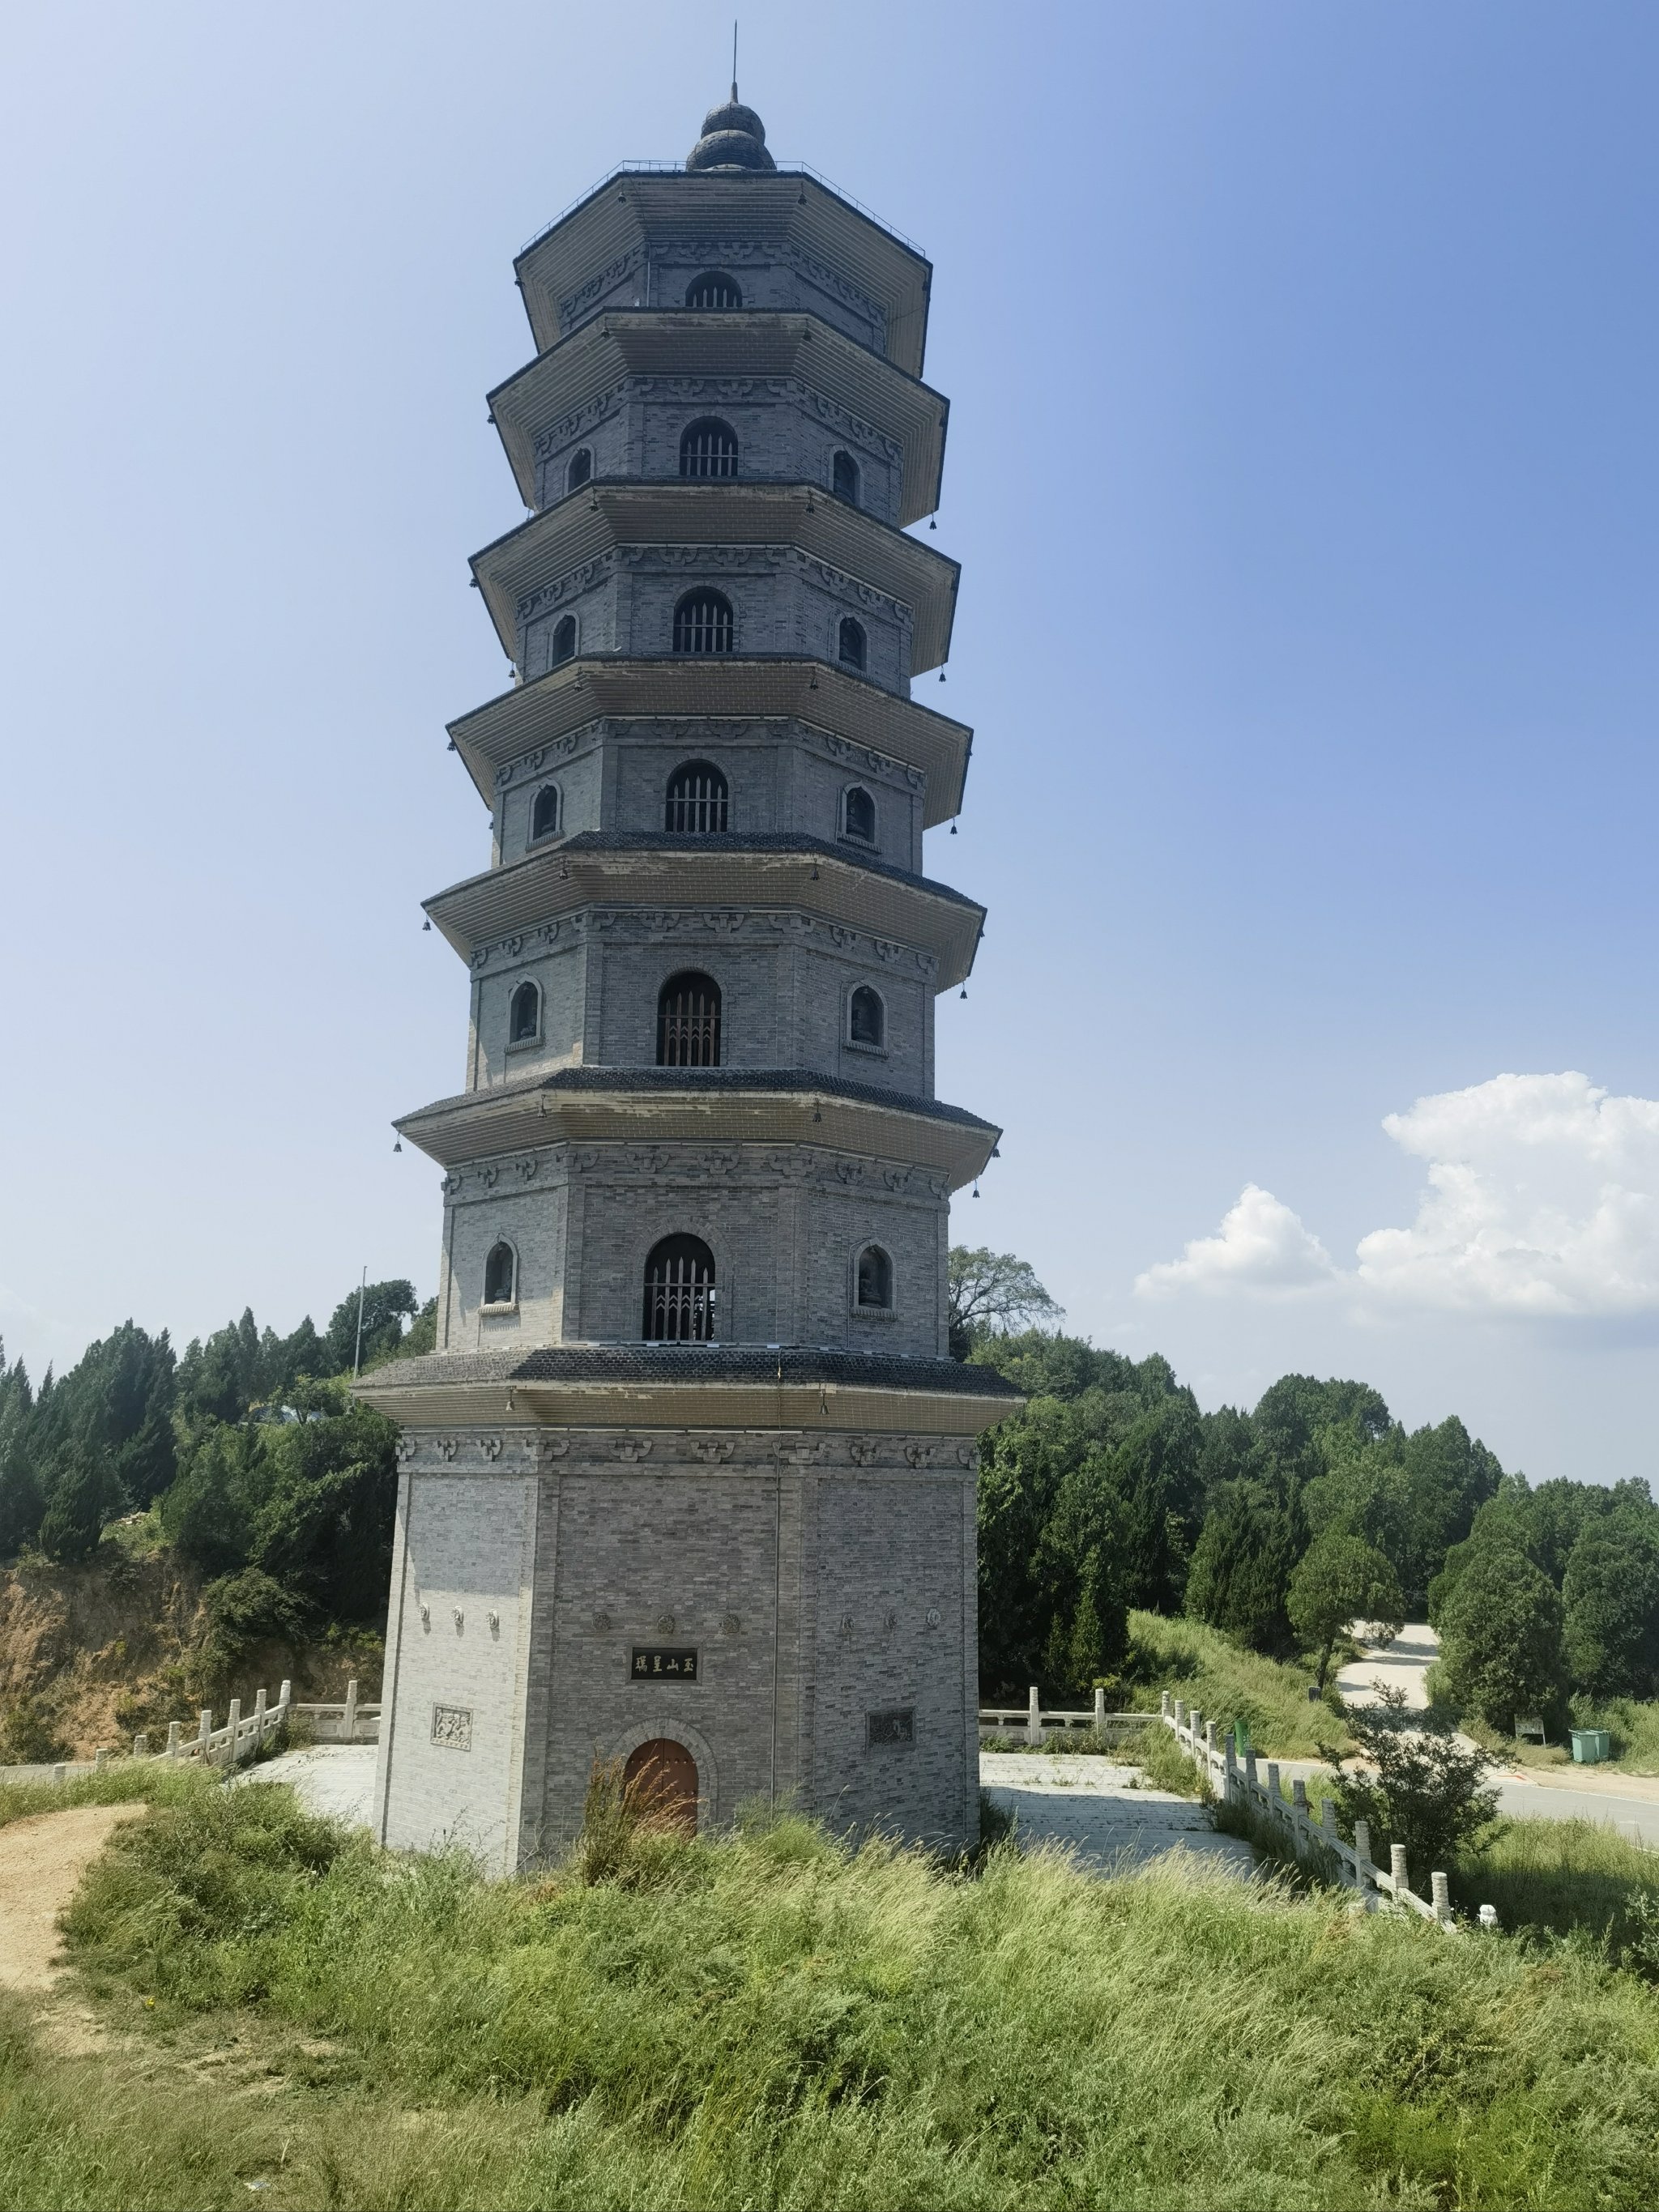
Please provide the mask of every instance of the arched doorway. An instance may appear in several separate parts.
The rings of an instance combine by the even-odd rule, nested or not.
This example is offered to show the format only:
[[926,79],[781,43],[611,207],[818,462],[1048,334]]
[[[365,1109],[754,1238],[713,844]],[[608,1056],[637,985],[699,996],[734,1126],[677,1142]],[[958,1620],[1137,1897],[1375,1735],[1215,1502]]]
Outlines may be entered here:
[[671,1739],[656,1737],[639,1746],[628,1758],[624,1770],[624,1784],[636,1788],[651,1824],[695,1833],[697,1826],[698,1778],[696,1760],[684,1746]]

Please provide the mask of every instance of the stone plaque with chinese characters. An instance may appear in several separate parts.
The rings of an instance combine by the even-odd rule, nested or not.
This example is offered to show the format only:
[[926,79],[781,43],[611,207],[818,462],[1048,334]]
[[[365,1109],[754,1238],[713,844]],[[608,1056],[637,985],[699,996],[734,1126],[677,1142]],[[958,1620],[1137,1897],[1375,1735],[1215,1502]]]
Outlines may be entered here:
[[872,1747],[889,1746],[909,1746],[915,1741],[914,1711],[910,1708],[869,1712],[866,1717],[868,1745]]
[[433,1710],[432,1740],[434,1744],[464,1751],[470,1751],[471,1743],[472,1710],[436,1704]]
[[698,1650],[693,1648],[632,1647],[630,1677],[636,1680],[696,1681],[698,1678]]

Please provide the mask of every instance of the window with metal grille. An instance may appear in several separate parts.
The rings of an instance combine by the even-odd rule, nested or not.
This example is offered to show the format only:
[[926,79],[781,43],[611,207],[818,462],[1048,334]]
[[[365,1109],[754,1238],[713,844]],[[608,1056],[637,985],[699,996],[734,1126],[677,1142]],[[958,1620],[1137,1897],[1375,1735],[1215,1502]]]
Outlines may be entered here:
[[686,295],[686,306],[695,309],[738,309],[744,305],[741,290],[734,277],[721,270],[708,270],[693,279]]
[[703,418],[690,423],[681,435],[679,466],[681,477],[689,478],[734,477],[738,475],[738,437],[729,425],[715,418]]
[[532,805],[531,832],[532,842],[557,834],[561,825],[562,799],[559,786],[550,784],[537,791]]
[[577,623],[574,615],[567,615],[560,619],[554,629],[550,656],[550,665],[556,665],[574,657],[577,644]]
[[590,449],[583,446],[572,456],[567,470],[567,491],[573,491],[590,480],[592,473],[592,456]]
[[726,832],[728,825],[728,787],[724,774],[709,761],[688,761],[675,770],[667,786],[665,829],[673,834],[714,834]]
[[684,971],[670,977],[659,992],[658,1012],[657,1065],[665,1066],[714,1066],[720,1064],[721,995],[718,984],[701,971]]
[[841,662],[860,672],[865,671],[866,665],[866,641],[865,630],[857,621],[850,617],[844,617],[840,621],[838,635],[838,655]]
[[501,1240],[492,1248],[486,1260],[484,1273],[483,1303],[487,1305],[510,1305],[515,1302],[516,1279],[516,1256],[510,1244]]
[[704,1342],[714,1339],[716,1301],[714,1256],[707,1245],[695,1237],[680,1233],[661,1240],[651,1251],[646,1266],[642,1333],[645,1340],[655,1342]]
[[858,1255],[856,1279],[857,1303],[860,1308],[890,1310],[893,1302],[893,1269],[890,1256],[878,1245],[872,1244],[864,1248]]
[[673,650],[678,653],[705,655],[732,653],[734,642],[734,616],[731,603],[719,592],[705,588],[687,594],[676,606],[673,629]]
[[874,843],[876,833],[876,811],[872,795],[866,787],[854,786],[848,788],[843,799],[843,832],[848,837],[868,843]]
[[837,450],[834,454],[832,465],[832,488],[836,496],[856,506],[860,499],[860,468],[851,454],[843,450]]
[[859,986],[852,994],[849,1008],[849,1038],[854,1044],[879,1048],[884,1047],[884,1006],[879,993],[871,986]]

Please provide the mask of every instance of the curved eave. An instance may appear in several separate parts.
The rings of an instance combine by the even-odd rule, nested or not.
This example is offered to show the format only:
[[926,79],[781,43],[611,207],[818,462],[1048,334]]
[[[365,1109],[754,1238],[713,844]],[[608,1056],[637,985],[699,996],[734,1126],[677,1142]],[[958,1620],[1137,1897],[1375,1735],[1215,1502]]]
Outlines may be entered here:
[[[850,1430],[971,1438],[1020,1411],[1022,1399],[838,1382],[732,1383],[720,1379],[626,1383],[411,1380],[393,1370],[413,1363],[398,1362],[374,1371],[353,1386],[353,1393],[407,1429],[534,1425],[568,1429],[795,1431],[809,1434]],[[928,1480],[929,1470],[901,1470],[908,1480]],[[947,1466],[940,1472],[959,1480],[962,1469]]]
[[605,839],[590,834],[463,881],[423,902],[425,912],[469,964],[478,947],[595,905],[761,908],[797,911],[933,954],[939,963],[934,993],[957,988],[969,974],[987,910],[975,902],[928,880],[852,859],[824,842],[809,838],[687,840],[684,845]]
[[932,270],[927,258],[815,178],[783,170],[764,175],[723,176],[709,173],[627,173],[612,176],[517,256],[514,269],[538,350],[550,349],[560,337],[558,305],[592,275],[629,252],[647,248],[657,240],[699,239],[786,242],[855,282],[886,314],[886,356],[911,376],[922,373]]
[[702,658],[587,657],[570,661],[526,685],[515,687],[448,725],[448,732],[486,805],[494,805],[496,771],[532,750],[605,720],[690,718],[767,720],[787,718],[861,745],[926,775],[925,826],[937,826],[960,812],[972,738],[970,728],[830,663],[789,657],[726,656]]
[[526,507],[537,505],[535,442],[555,422],[635,375],[795,379],[897,439],[902,448],[902,526],[917,522],[939,505],[948,412],[946,398],[812,314],[760,310],[718,313],[658,308],[602,311],[489,393],[489,408]]
[[622,546],[792,546],[810,557],[824,562],[910,608],[913,620],[913,672],[927,673],[948,656],[959,574],[958,563],[814,485],[726,482],[592,482],[482,550],[470,564],[507,658],[516,663],[520,651],[517,609],[522,599]]
[[954,1191],[982,1175],[1002,1132],[977,1117],[927,1101],[863,1097],[828,1079],[815,1085],[810,1072],[791,1073],[788,1086],[743,1087],[743,1070],[729,1070],[730,1083],[678,1088],[625,1081],[626,1071],[586,1069],[568,1073],[587,1079],[580,1086],[562,1085],[560,1074],[523,1079],[437,1103],[399,1119],[394,1125],[401,1136],[446,1169],[554,1144],[659,1143],[793,1145],[822,1148],[931,1170],[945,1176]]

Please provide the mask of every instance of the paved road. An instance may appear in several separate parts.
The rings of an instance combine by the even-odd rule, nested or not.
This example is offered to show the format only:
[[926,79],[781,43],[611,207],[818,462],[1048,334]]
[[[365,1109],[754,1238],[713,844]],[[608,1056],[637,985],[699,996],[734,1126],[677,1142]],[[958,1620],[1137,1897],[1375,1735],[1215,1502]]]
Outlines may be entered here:
[[1218,1834],[1209,1827],[1197,1802],[1143,1785],[1138,1770],[1097,1756],[988,1753],[980,1755],[981,1785],[994,1803],[1016,1815],[1018,1838],[1027,1844],[1054,1841],[1071,1848],[1083,1864],[1104,1871],[1139,1864],[1182,1850],[1249,1876],[1255,1861],[1249,1845],[1239,1839]]

